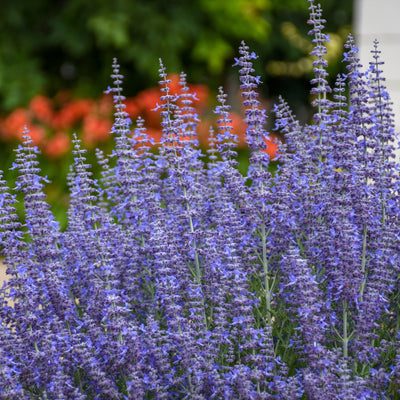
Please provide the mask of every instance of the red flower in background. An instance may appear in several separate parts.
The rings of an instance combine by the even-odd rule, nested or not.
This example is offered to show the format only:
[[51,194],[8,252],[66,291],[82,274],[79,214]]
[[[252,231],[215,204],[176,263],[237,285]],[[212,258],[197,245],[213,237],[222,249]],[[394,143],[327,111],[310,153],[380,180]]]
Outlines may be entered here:
[[160,129],[160,111],[153,111],[158,103],[160,103],[160,92],[158,88],[151,88],[140,92],[135,98],[136,103],[138,108],[138,114],[142,116],[145,121],[146,126],[150,127],[154,129]]
[[[36,96],[30,103],[29,109],[16,109],[0,122],[0,139],[7,141],[21,140],[22,129],[27,125],[33,140],[43,151],[46,155],[52,158],[62,157],[69,149],[71,141],[71,134],[75,132],[82,137],[84,144],[89,147],[94,147],[99,143],[107,141],[110,137],[113,120],[114,107],[112,95],[104,95],[97,101],[90,99],[73,99],[68,92],[60,92],[53,100],[41,95]],[[162,134],[160,126],[161,120],[160,110],[154,111],[162,95],[158,87],[154,87],[142,91],[134,97],[128,98],[124,101],[126,106],[125,110],[133,121],[139,116],[143,117],[148,136],[153,138],[156,144],[160,142]],[[217,131],[215,116],[209,117],[209,89],[204,85],[187,84],[190,92],[196,95],[192,105],[200,117],[200,121],[197,126],[197,133],[200,144],[207,147],[210,125]],[[246,125],[242,116],[235,112],[230,113],[232,132],[237,138],[239,147],[246,146]],[[181,94],[180,75],[171,73],[168,77],[171,81],[169,85],[171,95]],[[279,136],[270,133],[271,140],[267,141],[267,147],[266,151],[272,159],[276,158],[277,144],[273,140],[279,140]]]
[[160,143],[162,135],[162,133],[161,129],[155,129],[150,127],[148,128],[147,128],[146,132],[149,136],[149,137],[153,138],[155,143]]
[[245,134],[247,126],[243,118],[238,114],[234,112],[233,111],[230,115],[230,119],[232,120],[232,128],[233,126],[232,134],[237,135],[238,139],[238,146],[243,148],[246,144],[246,138]]
[[127,98],[125,102],[126,107],[125,110],[129,115],[132,120],[137,118],[140,114],[140,109],[137,102],[136,98]]
[[85,117],[83,121],[83,140],[85,144],[90,147],[93,147],[96,143],[105,141],[110,138],[110,133],[112,126],[112,121],[103,117],[95,116],[97,115],[90,114]]
[[30,103],[29,108],[35,115],[38,120],[43,123],[47,124],[51,124],[53,118],[54,112],[54,106],[52,101],[48,98],[44,96],[38,95],[32,99]]
[[[230,119],[233,121],[229,125],[233,127],[232,134],[237,136],[237,145],[242,148],[246,146],[246,132],[247,126],[245,121],[242,116],[235,112],[230,112]],[[204,146],[208,146],[209,133],[210,125],[212,125],[214,132],[218,132],[218,128],[215,122],[212,124],[206,120],[201,120],[198,125],[197,130],[199,142]],[[277,155],[278,144],[281,140],[278,134],[271,133],[267,136],[269,136],[269,140],[266,140],[267,149],[264,151],[269,155],[271,160],[276,159]]]
[[64,130],[69,129],[73,127],[91,112],[91,110],[95,103],[93,100],[85,99],[77,99],[71,101],[67,103],[55,114],[51,123],[53,129],[58,130]]
[[28,128],[30,132],[30,136],[34,144],[40,147],[42,146],[42,145],[45,141],[46,136],[46,132],[44,128],[42,126],[38,125],[28,125]]
[[169,86],[170,92],[171,95],[175,95],[179,93],[180,93],[180,89],[181,87],[179,83],[180,79],[180,78],[179,74],[173,73],[172,73],[168,75],[167,79],[171,81],[168,86]]
[[0,129],[1,138],[7,141],[16,140],[14,139],[20,140],[22,136],[22,131],[25,126],[30,126],[31,119],[30,118],[29,111],[21,108],[17,108],[12,112],[2,121]]
[[67,153],[70,147],[71,141],[70,137],[64,132],[59,131],[46,142],[44,146],[44,154],[51,158],[57,158]]
[[107,116],[111,115],[113,111],[113,101],[112,96],[104,94],[95,104],[97,108],[97,112],[102,115]]
[[270,140],[266,140],[267,149],[265,151],[269,156],[271,160],[275,160],[277,157],[277,152],[279,144],[282,141],[279,135],[273,133],[268,133],[269,139]]
[[188,85],[190,90],[194,93],[196,94],[196,98],[199,100],[195,102],[194,106],[201,112],[203,112],[208,108],[209,104],[209,98],[210,94],[209,90],[207,86],[198,84],[199,85]]

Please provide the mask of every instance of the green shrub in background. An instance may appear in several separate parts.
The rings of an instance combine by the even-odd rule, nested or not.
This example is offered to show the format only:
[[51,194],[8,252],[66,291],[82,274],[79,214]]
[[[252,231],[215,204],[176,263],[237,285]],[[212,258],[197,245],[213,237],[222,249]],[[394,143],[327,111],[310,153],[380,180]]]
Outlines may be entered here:
[[[62,89],[74,89],[76,96],[97,98],[102,89],[108,84],[108,71],[106,67],[115,55],[134,78],[126,89],[127,95],[133,95],[138,91],[154,85],[157,80],[157,61],[160,56],[171,71],[179,72],[185,70],[194,82],[203,83],[215,88],[221,84],[226,85],[231,74],[230,65],[235,50],[242,39],[246,40],[259,54],[265,91],[264,97],[275,93],[282,94],[289,99],[296,96],[288,96],[286,90],[300,92],[289,77],[298,74],[290,65],[307,55],[308,51],[298,39],[302,38],[307,41],[303,22],[308,14],[304,0],[199,0],[192,1],[178,0],[116,0],[111,2],[107,0],[61,0],[55,2],[51,0],[16,0],[12,2],[2,2],[0,30],[0,111],[9,112],[20,106],[25,106],[37,93],[51,96]],[[347,26],[351,23],[352,2],[345,0],[323,0],[323,5],[328,20],[327,31],[338,32],[340,27]],[[275,60],[289,62],[289,69],[280,68],[279,77],[271,64]],[[308,85],[309,76],[301,82],[301,86]]]

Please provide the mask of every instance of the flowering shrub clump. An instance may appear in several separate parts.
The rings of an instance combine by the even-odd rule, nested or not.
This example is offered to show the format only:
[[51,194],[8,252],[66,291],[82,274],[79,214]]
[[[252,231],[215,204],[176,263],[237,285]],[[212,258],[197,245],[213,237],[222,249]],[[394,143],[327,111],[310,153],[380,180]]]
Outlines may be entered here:
[[250,166],[246,178],[237,171],[236,137],[232,132],[230,109],[222,87],[218,96],[218,132],[210,131],[207,164],[199,150],[197,135],[198,118],[194,108],[196,97],[188,88],[185,75],[181,73],[179,90],[173,95],[164,65],[160,62],[161,100],[157,107],[162,119],[162,143],[155,152],[144,120],[139,118],[133,131],[125,108],[121,74],[116,60],[112,69],[115,121],[112,128],[116,148],[110,156],[97,152],[103,175],[99,181],[93,179],[79,138],[73,140],[74,161],[69,174],[70,201],[67,230],[61,233],[43,193],[44,183],[36,158],[38,152],[26,130],[13,167],[20,171],[16,190],[24,196],[25,222],[19,222],[15,212],[16,197],[0,177],[0,235],[9,279],[1,290],[0,399],[400,399],[399,285],[400,223],[399,179],[394,159],[394,133],[390,100],[385,88],[377,42],[368,72],[362,72],[353,38],[349,37],[344,58],[348,70],[331,89],[327,84],[326,41],[320,7],[309,0],[315,60],[313,86],[314,123],[302,126],[283,99],[274,108],[276,127],[285,137],[279,151],[280,165],[274,176],[268,171],[269,157],[266,151],[265,113],[258,99],[258,80],[251,65],[256,57],[243,42],[237,58],[245,116],[247,142],[251,150]]

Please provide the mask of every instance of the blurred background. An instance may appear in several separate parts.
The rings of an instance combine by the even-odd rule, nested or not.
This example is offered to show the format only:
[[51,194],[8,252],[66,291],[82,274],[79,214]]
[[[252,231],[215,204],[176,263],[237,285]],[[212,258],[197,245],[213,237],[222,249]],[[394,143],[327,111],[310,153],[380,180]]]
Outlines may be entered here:
[[[92,0],[16,0],[2,3],[0,24],[0,170],[7,171],[14,158],[13,148],[17,145],[24,125],[27,125],[35,142],[42,151],[41,168],[52,182],[47,189],[49,200],[56,214],[62,215],[68,202],[65,178],[71,159],[71,133],[76,132],[89,150],[88,157],[94,163],[94,147],[110,150],[109,130],[112,122],[112,98],[102,93],[112,82],[110,77],[112,60],[117,57],[125,78],[123,86],[128,105],[127,109],[134,121],[139,115],[145,118],[147,127],[154,136],[160,135],[158,115],[149,111],[156,103],[159,95],[157,89],[159,61],[161,57],[174,83],[181,71],[186,72],[188,81],[199,98],[198,111],[203,121],[198,133],[208,132],[208,126],[214,123],[215,117],[212,112],[218,87],[222,84],[229,95],[229,101],[233,108],[233,125],[238,133],[242,131],[243,126],[239,95],[238,68],[231,68],[242,40],[260,57],[253,63],[263,83],[260,88],[263,103],[269,111],[280,95],[284,96],[302,123],[308,121],[312,113],[309,107],[309,82],[312,77],[311,38],[307,34],[311,27],[307,23],[309,2],[304,0]],[[329,75],[333,82],[345,66],[341,62],[344,42],[352,30],[353,12],[353,0],[321,0],[327,31],[330,35],[328,49]],[[242,160],[246,159],[246,150],[243,138],[239,137]],[[10,183],[15,177],[15,172],[7,172]],[[206,139],[200,138],[203,147],[207,145]],[[271,144],[270,150],[273,157],[274,148]]]

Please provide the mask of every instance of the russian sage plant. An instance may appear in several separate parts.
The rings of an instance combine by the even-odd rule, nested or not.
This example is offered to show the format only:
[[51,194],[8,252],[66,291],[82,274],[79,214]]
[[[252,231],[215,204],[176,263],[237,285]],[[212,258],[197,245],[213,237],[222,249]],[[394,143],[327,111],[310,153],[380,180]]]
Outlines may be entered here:
[[[327,77],[326,41],[321,7],[309,0],[314,74],[311,93],[315,113],[311,124],[301,125],[282,97],[274,108],[275,129],[285,138],[279,149],[278,170],[271,175],[266,147],[266,115],[257,96],[260,78],[254,75],[253,61],[258,57],[242,42],[236,59],[247,127],[246,136],[251,153],[248,175],[240,175],[227,95],[220,87],[217,107],[218,131],[211,130],[207,158],[201,153],[196,134],[198,119],[195,110],[196,94],[189,91],[185,73],[180,75],[180,94],[172,96],[166,69],[160,60],[161,115],[163,135],[160,143],[153,143],[141,118],[133,125],[125,109],[121,73],[116,59],[113,64],[113,86],[107,90],[114,98],[115,120],[111,133],[116,141],[113,154],[96,153],[102,172],[98,180],[93,177],[79,138],[74,137],[74,160],[69,173],[70,204],[66,231],[61,231],[43,192],[47,179],[41,175],[35,147],[26,128],[12,168],[20,171],[15,190],[10,189],[0,174],[0,239],[8,277],[0,292],[0,399],[243,399],[400,399],[400,319],[399,296],[400,208],[398,167],[395,163],[395,137],[391,104],[385,85],[378,43],[374,43],[369,69],[363,71],[352,36],[348,38],[343,59],[347,69],[330,88]],[[16,216],[16,199],[22,197],[25,209],[23,222]]]

